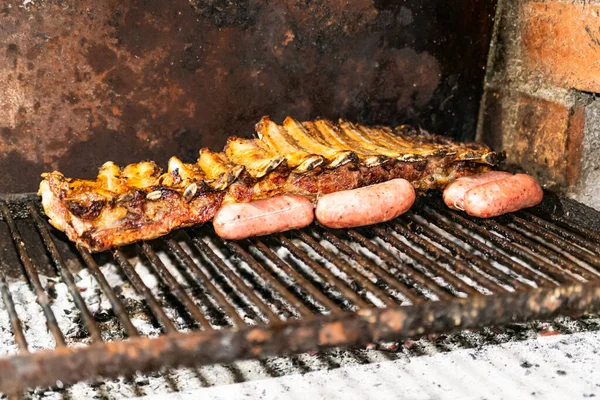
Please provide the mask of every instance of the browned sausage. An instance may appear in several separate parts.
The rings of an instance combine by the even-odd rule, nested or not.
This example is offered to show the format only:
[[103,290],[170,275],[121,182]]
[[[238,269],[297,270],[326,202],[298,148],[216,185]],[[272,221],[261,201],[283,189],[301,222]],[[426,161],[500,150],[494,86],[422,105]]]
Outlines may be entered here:
[[482,218],[488,218],[534,206],[540,203],[543,198],[543,191],[541,187],[534,178],[524,174],[517,174],[510,177],[480,185],[470,190],[465,194],[464,203],[464,209],[470,215]]
[[408,211],[414,202],[416,197],[414,189],[410,182],[404,179],[395,179],[390,181],[357,189],[337,192],[325,195],[318,200],[315,212],[316,218],[321,224],[333,228],[347,228],[374,224],[390,220]]
[[249,237],[265,235],[308,226],[314,220],[314,205],[306,198],[301,196],[287,195],[280,195],[272,198],[245,203],[230,203],[225,205],[218,211],[213,220],[213,225],[216,232],[220,237],[230,240],[237,240]]
[[463,177],[458,179],[447,187],[446,188],[443,193],[443,200],[448,207],[453,209],[464,210],[463,204],[466,192],[475,187],[483,184],[505,178],[512,176],[511,173],[499,171],[492,171],[474,176]]

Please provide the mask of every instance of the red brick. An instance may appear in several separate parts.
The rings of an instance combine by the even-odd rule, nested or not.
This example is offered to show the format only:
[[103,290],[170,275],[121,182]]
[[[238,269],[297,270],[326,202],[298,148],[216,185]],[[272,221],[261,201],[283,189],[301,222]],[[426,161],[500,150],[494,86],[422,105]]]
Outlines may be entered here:
[[532,174],[543,183],[549,186],[568,186],[574,184],[580,173],[585,111],[583,106],[568,107],[562,104],[526,95],[519,95],[517,119],[514,140],[504,146],[511,160],[521,165],[527,172]]
[[522,36],[523,56],[530,71],[540,74],[556,86],[592,92],[600,92],[600,5],[577,2],[564,2],[550,1],[548,2],[527,2],[523,4],[521,25],[522,29]]

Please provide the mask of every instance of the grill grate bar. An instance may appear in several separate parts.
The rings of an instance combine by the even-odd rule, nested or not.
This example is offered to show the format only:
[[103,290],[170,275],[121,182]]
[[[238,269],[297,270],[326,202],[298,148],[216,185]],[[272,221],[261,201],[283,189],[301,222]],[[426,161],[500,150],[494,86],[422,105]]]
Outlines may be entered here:
[[132,323],[122,303],[118,298],[117,295],[107,281],[100,268],[88,250],[80,246],[76,246],[78,251],[94,277],[100,286],[110,303],[113,311],[118,318],[127,336],[132,337],[136,337],[140,335]]
[[499,281],[510,286],[516,290],[523,290],[529,287],[529,286],[521,282],[499,269],[495,267],[489,262],[483,258],[475,255],[457,244],[443,237],[432,229],[425,223],[419,220],[414,214],[411,213],[406,215],[405,219],[408,220],[407,226],[410,226],[412,230],[429,238],[429,240],[443,246],[451,252],[452,256],[459,257],[464,260],[469,262],[491,276],[495,277]]
[[337,312],[342,311],[340,307],[332,301],[312,284],[273,252],[264,242],[257,238],[250,239],[252,243],[261,253],[281,270],[287,274],[305,291],[311,296],[332,312]]
[[339,258],[330,251],[326,249],[305,232],[301,230],[295,231],[295,232],[298,237],[320,255],[336,266],[339,270],[344,272],[352,281],[356,282],[365,289],[376,295],[386,306],[393,306],[397,304],[389,295],[375,285],[351,266]]
[[341,251],[346,254],[366,268],[380,279],[382,279],[385,283],[398,291],[413,304],[420,301],[420,297],[414,293],[405,284],[398,280],[388,272],[371,261],[361,255],[346,244],[329,230],[320,229],[320,232],[324,238],[331,243]]
[[244,321],[236,311],[234,307],[230,304],[220,291],[216,288],[187,252],[172,238],[168,238],[166,241],[169,248],[179,261],[191,272],[193,276],[201,282],[220,307],[224,310],[226,315],[231,320],[233,327],[240,327],[246,325]]
[[271,288],[275,289],[277,294],[283,298],[286,302],[294,307],[294,311],[298,313],[303,317],[307,317],[313,314],[310,310],[280,283],[263,268],[261,264],[257,261],[241,247],[238,243],[227,241],[223,241],[232,251],[235,254],[242,260],[248,264]]
[[547,262],[538,255],[530,252],[524,248],[518,246],[502,236],[497,235],[478,225],[474,222],[464,217],[454,213],[447,212],[440,207],[438,210],[443,215],[467,229],[475,232],[479,235],[500,247],[505,251],[512,254],[517,257],[522,259],[531,264],[536,265],[538,269],[555,280],[560,283],[574,282],[577,281],[574,277],[563,270]]
[[55,315],[50,306],[51,302],[41,283],[37,270],[28,254],[25,243],[22,238],[10,211],[6,203],[2,202],[0,205],[0,212],[8,226],[10,231],[13,243],[16,248],[25,271],[26,275],[33,286],[37,301],[42,309],[45,316],[48,328],[54,338],[56,347],[65,347],[66,343],[63,335],[58,325]]
[[417,262],[424,270],[428,270],[433,274],[441,277],[455,288],[462,291],[468,295],[475,295],[480,293],[477,290],[459,278],[449,272],[443,267],[432,262],[426,257],[404,243],[389,232],[384,228],[377,226],[371,228],[378,236],[391,245]]
[[[154,371],[182,365],[192,366],[235,361],[244,358],[259,358],[262,371],[277,377],[281,362],[295,364],[304,372],[311,368],[301,365],[303,358],[271,360],[263,357],[338,346],[352,346],[488,325],[553,317],[559,313],[569,315],[600,308],[600,271],[594,270],[600,263],[599,243],[552,219],[530,214],[533,210],[482,221],[444,208],[439,198],[428,196],[427,202],[420,199],[411,212],[388,223],[356,229],[334,230],[315,224],[305,229],[237,242],[221,240],[210,227],[181,230],[166,237],[94,256],[84,249],[65,245],[40,215],[40,209],[31,197],[8,204],[0,202],[0,217],[7,223],[0,231],[14,247],[7,250],[0,266],[0,294],[6,307],[18,355],[0,359],[0,390],[15,393],[26,387],[52,385],[58,380],[67,384],[101,375],[110,378],[139,371]],[[60,304],[71,303],[64,315],[71,315],[70,327],[89,330],[92,344],[55,350],[28,352],[27,328],[19,318],[21,311],[17,290],[34,291],[42,308],[34,307],[36,313],[45,315],[49,331],[53,326],[40,300],[43,267],[54,264],[60,280]],[[102,304],[108,299],[117,318],[105,325],[109,327],[118,320],[131,340],[120,340],[120,335],[110,336],[90,312],[93,303]],[[19,257],[30,286],[10,286],[7,261],[18,264]],[[75,282],[78,255],[96,281]],[[452,347],[445,340],[427,345],[420,341],[410,352],[416,353]],[[222,365],[238,380],[247,380],[246,372],[236,365]],[[339,366],[337,358],[325,352],[317,356],[323,365]],[[359,362],[369,361],[368,353],[347,352]],[[94,290],[79,294],[78,286],[91,284]],[[462,339],[474,346],[480,343],[469,334]],[[63,340],[78,344],[81,337],[65,336]],[[127,294],[133,294],[132,307],[125,307]],[[591,328],[582,321],[576,330]],[[144,306],[138,319],[140,297]],[[102,259],[108,268],[98,265]]]
[[100,330],[95,320],[91,314],[76,285],[73,276],[68,268],[65,264],[63,259],[56,245],[51,236],[46,224],[42,219],[34,203],[29,203],[28,208],[30,216],[32,217],[40,235],[62,279],[66,284],[75,304],[81,313],[81,316],[93,342],[102,342]]
[[[4,271],[0,275],[0,292],[4,304],[8,312],[12,331],[18,348],[21,353],[29,353],[28,344],[23,331],[23,327],[16,311],[14,302],[4,275]],[[1,270],[4,270],[3,266]]]
[[584,227],[572,223],[563,217],[551,214],[543,214],[539,211],[534,208],[530,211],[535,214],[539,217],[544,217],[555,223],[563,228],[571,231],[586,238],[589,238],[593,240],[595,244],[600,244],[600,233]]
[[[557,284],[548,277],[540,274],[540,271],[529,269],[492,247],[459,229],[453,226],[449,223],[443,220],[441,216],[431,209],[420,210],[426,218],[439,228],[449,233],[480,252],[484,255],[508,267],[516,273],[529,280],[535,282],[538,286],[553,285]],[[481,231],[478,226],[474,232],[480,235]]]
[[267,319],[267,321],[273,322],[279,320],[279,318],[268,305],[259,298],[252,289],[245,284],[224,262],[221,258],[218,257],[205,241],[193,235],[192,241],[201,253],[204,254],[220,273],[225,276],[228,281],[232,284],[249,300],[260,310]]
[[401,261],[386,250],[379,247],[355,230],[348,230],[347,235],[386,263],[388,268],[392,267],[397,270],[404,280],[414,287],[417,284],[427,289],[437,296],[441,300],[447,300],[452,298],[452,296],[421,272],[415,269],[410,268]]
[[163,281],[169,288],[169,289],[175,296],[185,307],[194,320],[204,329],[207,330],[212,329],[211,325],[204,316],[202,312],[194,302],[188,295],[185,290],[170,272],[151,247],[147,242],[143,242],[141,246],[142,251]]
[[518,227],[522,230],[529,232],[534,239],[540,243],[539,238],[542,238],[546,241],[574,256],[597,268],[600,268],[600,257],[594,255],[593,251],[585,250],[570,243],[554,233],[546,231],[532,223],[524,220],[516,216],[510,216],[509,219]]
[[479,220],[480,224],[499,233],[513,242],[524,247],[530,253],[540,257],[540,255],[557,264],[554,268],[558,269],[560,267],[565,270],[575,273],[587,280],[594,279],[595,276],[590,274],[590,272],[560,254],[533,241],[516,232],[510,228],[502,226],[495,220]]
[[310,268],[330,285],[331,285],[347,299],[354,303],[359,308],[364,308],[369,307],[369,304],[355,292],[349,289],[349,285],[347,283],[333,275],[329,270],[323,267],[315,261],[307,254],[301,250],[289,239],[283,234],[277,234],[277,239],[282,245],[304,264]]
[[166,314],[166,313],[152,293],[150,289],[146,286],[141,278],[129,261],[124,253],[122,249],[116,249],[113,253],[114,258],[119,264],[132,285],[137,292],[144,297],[153,315],[160,323],[168,334],[177,332],[176,327]]
[[419,236],[400,224],[393,221],[387,224],[395,231],[406,238],[408,240],[416,244],[425,250],[434,257],[435,260],[441,260],[446,263],[457,273],[465,275],[476,282],[481,286],[491,291],[503,292],[507,290],[482,274],[478,271],[469,267],[466,263],[458,259],[451,257],[450,254],[443,251],[430,242]]
[[547,221],[529,212],[521,211],[516,214],[521,218],[536,224],[541,227],[540,231],[544,233],[544,229],[553,232],[560,237],[570,240],[576,244],[587,249],[593,253],[600,254],[600,245],[591,241],[580,235],[571,231],[565,229],[553,223]]

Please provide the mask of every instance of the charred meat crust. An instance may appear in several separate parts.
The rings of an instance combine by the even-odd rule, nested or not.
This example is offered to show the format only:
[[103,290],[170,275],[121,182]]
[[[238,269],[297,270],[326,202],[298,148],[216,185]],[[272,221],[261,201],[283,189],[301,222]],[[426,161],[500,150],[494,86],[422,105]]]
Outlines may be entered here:
[[[59,182],[67,179],[58,174],[48,177],[56,204],[44,208],[55,210],[49,216],[62,209],[63,218],[71,218],[71,224],[61,224],[58,228],[66,231],[69,238],[93,251],[101,251],[141,240],[147,240],[162,236],[175,229],[204,223],[211,220],[223,202],[245,202],[286,193],[303,195],[315,200],[321,195],[343,190],[354,189],[402,177],[410,181],[418,191],[423,192],[432,189],[442,188],[459,177],[487,171],[490,167],[470,162],[448,163],[443,159],[433,159],[418,163],[396,161],[373,167],[364,167],[356,164],[346,165],[333,170],[314,171],[310,174],[295,174],[285,167],[279,167],[262,179],[254,179],[247,175],[242,177],[225,191],[199,190],[191,201],[187,201],[183,193],[168,188],[152,186],[149,190],[162,192],[160,200],[148,200],[144,191],[136,190],[128,196],[121,195],[121,201],[110,202],[61,200],[69,197],[67,187]],[[103,226],[95,221],[106,219],[115,212],[121,216],[114,226]],[[78,223],[73,224],[73,217],[79,219]],[[122,215],[116,210],[125,209]]]
[[279,125],[264,117],[257,126],[258,139],[231,138],[222,154],[203,149],[197,164],[185,164],[174,156],[169,162],[168,171],[164,173],[152,162],[146,161],[120,168],[111,162],[104,163],[95,181],[65,178],[60,172],[46,173],[40,187],[43,207],[52,225],[65,232],[70,239],[96,252],[138,241],[156,238],[176,229],[210,221],[224,202],[247,202],[283,194],[303,195],[315,201],[321,195],[375,184],[398,178],[409,180],[418,192],[442,188],[459,177],[487,171],[500,156],[479,144],[457,144],[446,138],[400,126],[394,134],[390,128],[370,128],[342,121],[337,125],[325,120],[301,123],[289,118]]

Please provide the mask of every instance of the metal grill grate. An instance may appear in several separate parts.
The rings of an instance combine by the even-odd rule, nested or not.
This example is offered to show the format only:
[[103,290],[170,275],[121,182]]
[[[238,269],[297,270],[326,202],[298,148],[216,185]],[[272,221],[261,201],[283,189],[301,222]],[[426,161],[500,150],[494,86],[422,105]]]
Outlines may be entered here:
[[[154,371],[164,367],[189,366],[292,353],[335,346],[361,345],[378,340],[396,340],[418,335],[563,314],[577,314],[600,307],[600,234],[559,217],[536,209],[489,220],[478,220],[446,209],[434,195],[420,200],[410,213],[384,225],[339,231],[312,225],[307,229],[237,242],[224,242],[207,227],[179,231],[165,238],[95,255],[69,244],[61,233],[48,226],[35,196],[0,203],[1,216],[0,233],[0,289],[19,354],[0,360],[0,392],[17,393],[28,387],[72,383],[97,376],[114,377],[140,371]],[[45,316],[47,326],[57,350],[31,351],[6,282],[25,275]],[[101,265],[113,263],[142,298],[163,335],[156,338],[145,338],[132,321],[132,311],[118,289],[110,284]],[[58,275],[78,310],[85,334],[78,342],[65,338],[52,308],[51,288],[43,285],[39,275]],[[79,291],[73,275],[86,266],[111,305],[114,324],[100,324]],[[159,281],[159,291],[149,287],[133,263],[137,258]],[[166,311],[166,304],[174,304],[177,315]]]

